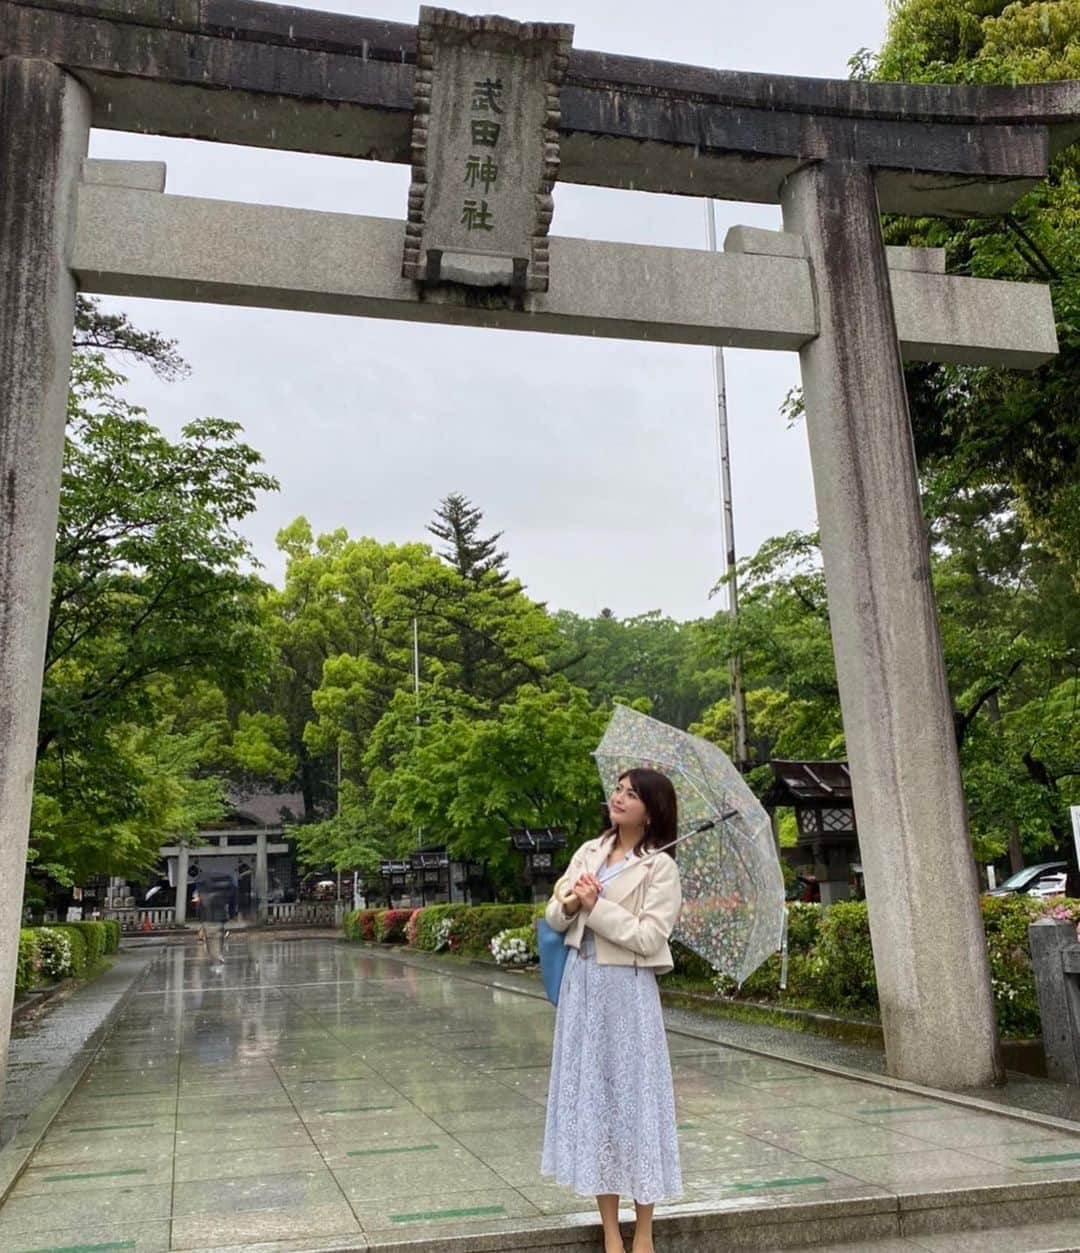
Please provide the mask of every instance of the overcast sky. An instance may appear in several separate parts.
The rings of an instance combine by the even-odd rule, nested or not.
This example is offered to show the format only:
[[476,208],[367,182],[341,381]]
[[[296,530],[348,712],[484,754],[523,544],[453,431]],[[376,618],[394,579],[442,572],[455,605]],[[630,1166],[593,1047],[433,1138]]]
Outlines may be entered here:
[[[314,528],[401,542],[420,538],[441,496],[460,490],[484,510],[487,530],[502,530],[512,572],[548,605],[592,616],[606,606],[622,617],[655,609],[684,620],[722,607],[708,592],[721,573],[723,548],[718,486],[711,350],[707,349],[129,299],[105,303],[176,339],[193,372],[181,383],[159,384],[148,371],[133,368],[126,394],[170,434],[195,416],[237,419],[282,486],[244,526],[270,578],[279,581],[284,568],[275,547],[276,530],[302,513]],[[575,46],[720,68],[844,78],[850,54],[883,41],[885,0],[769,0],[760,6],[723,0],[500,0],[475,11],[495,10],[512,18],[574,22]],[[167,192],[402,218],[410,172],[401,166],[95,131],[92,156],[167,161]],[[736,542],[743,557],[769,536],[815,525],[805,433],[787,427],[778,407],[799,376],[795,354],[726,351]],[[557,187],[553,234],[685,247],[705,247],[704,201],[569,185]],[[342,0],[313,4],[300,5],[415,23],[418,7],[412,0]],[[719,236],[738,223],[780,228],[778,207],[718,204]]]

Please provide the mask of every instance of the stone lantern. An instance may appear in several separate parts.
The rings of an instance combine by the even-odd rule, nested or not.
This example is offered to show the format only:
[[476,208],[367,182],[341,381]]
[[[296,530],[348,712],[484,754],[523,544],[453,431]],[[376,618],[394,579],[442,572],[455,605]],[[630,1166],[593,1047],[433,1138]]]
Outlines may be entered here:
[[558,876],[555,866],[556,853],[565,847],[567,840],[565,830],[559,827],[511,829],[508,837],[515,851],[524,855],[524,880],[532,890],[533,899],[537,901],[546,899]]

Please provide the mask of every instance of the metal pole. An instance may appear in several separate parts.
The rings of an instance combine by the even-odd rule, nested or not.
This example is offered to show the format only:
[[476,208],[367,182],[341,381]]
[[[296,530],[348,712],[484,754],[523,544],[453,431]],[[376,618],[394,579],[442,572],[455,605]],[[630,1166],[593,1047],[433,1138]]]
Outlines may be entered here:
[[[413,623],[414,681],[414,688],[416,707],[415,719],[416,729],[416,740],[419,741],[420,715],[420,672],[418,630],[418,620],[414,615]],[[417,828],[417,848],[422,847],[422,827]],[[424,889],[422,888],[422,899],[424,895]]]
[[[713,349],[713,369],[717,411],[718,474],[722,505],[725,551],[725,565],[728,594],[728,612],[734,624],[738,617],[737,569],[734,531],[725,365],[722,347]],[[740,654],[734,650],[730,660],[730,679],[733,720],[733,740],[735,763],[741,771],[748,765],[748,748],[747,715]],[[715,205],[712,200],[705,200],[708,248],[717,252]]]

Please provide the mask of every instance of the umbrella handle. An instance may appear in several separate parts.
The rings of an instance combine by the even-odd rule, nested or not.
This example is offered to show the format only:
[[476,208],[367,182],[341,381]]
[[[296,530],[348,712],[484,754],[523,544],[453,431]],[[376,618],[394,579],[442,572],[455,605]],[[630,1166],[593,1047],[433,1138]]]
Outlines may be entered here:
[[580,905],[580,901],[576,894],[572,891],[559,895],[558,899],[563,906],[576,902]]

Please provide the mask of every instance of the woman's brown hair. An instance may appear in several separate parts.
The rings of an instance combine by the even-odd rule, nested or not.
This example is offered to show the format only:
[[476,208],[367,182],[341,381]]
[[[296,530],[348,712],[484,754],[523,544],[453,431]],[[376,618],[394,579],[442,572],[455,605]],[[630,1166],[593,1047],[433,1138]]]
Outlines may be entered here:
[[[658,849],[675,841],[678,833],[677,800],[675,789],[668,777],[661,772],[650,768],[638,767],[623,772],[617,781],[627,780],[646,809],[646,822],[644,834],[633,851],[639,855]],[[666,852],[674,859],[676,849],[667,847]],[[617,823],[610,830],[617,835]]]

